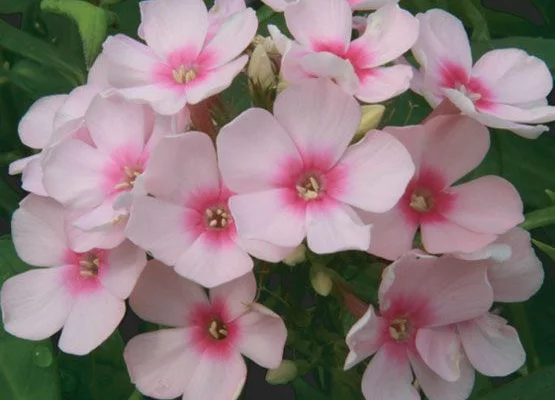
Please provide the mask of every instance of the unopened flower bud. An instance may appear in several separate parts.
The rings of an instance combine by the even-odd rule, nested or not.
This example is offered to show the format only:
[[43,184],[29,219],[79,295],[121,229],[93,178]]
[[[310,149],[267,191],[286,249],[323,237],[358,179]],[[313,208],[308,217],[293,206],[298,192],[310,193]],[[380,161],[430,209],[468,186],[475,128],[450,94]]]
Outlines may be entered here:
[[370,130],[377,128],[379,125],[383,116],[385,109],[383,105],[376,104],[378,105],[367,105],[361,106],[361,115],[362,113],[360,124],[356,132],[354,137],[354,141],[357,141]]
[[305,245],[301,243],[301,244],[294,249],[282,262],[290,266],[294,266],[303,262],[306,260],[306,250],[307,250]]
[[274,369],[269,369],[266,374],[265,378],[267,382],[274,385],[281,384],[285,384],[291,381],[297,377],[297,367],[295,363],[291,360],[283,360],[280,365],[280,366]]
[[325,297],[329,295],[333,287],[333,282],[330,271],[327,267],[319,264],[313,264],[310,270],[310,279],[313,289],[320,295]]
[[252,92],[256,86],[262,90],[266,90],[275,85],[277,78],[272,62],[265,48],[264,44],[257,44],[255,47],[251,55],[247,70],[247,74],[249,78],[249,86]]

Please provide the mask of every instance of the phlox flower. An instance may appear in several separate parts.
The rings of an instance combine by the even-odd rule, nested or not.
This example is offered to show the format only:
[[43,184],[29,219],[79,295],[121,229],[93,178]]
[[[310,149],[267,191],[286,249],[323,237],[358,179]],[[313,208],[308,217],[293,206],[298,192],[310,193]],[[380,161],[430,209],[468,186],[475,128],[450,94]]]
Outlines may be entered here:
[[130,100],[149,103],[158,113],[166,115],[176,114],[187,104],[196,104],[228,87],[247,62],[247,55],[239,56],[252,40],[257,30],[257,19],[255,13],[251,8],[233,13],[222,22],[214,19],[212,28],[217,28],[217,32],[211,33],[212,37],[207,37],[211,21],[203,0],[152,0],[140,2],[141,22],[138,32],[146,45],[121,34],[109,37],[104,44],[104,53],[111,67],[108,71],[108,80],[119,94]]
[[171,269],[156,261],[150,261],[130,298],[130,306],[144,320],[176,328],[166,329],[139,335],[129,341],[124,352],[124,358],[132,381],[143,394],[160,399],[169,399],[182,396],[184,400],[193,399],[227,400],[237,398],[245,382],[247,370],[242,354],[264,368],[275,368],[280,365],[287,333],[286,327],[280,317],[264,306],[255,303],[256,285],[254,275],[250,273],[223,285],[212,288],[208,296],[200,286],[175,274]]
[[45,267],[28,271],[8,279],[2,287],[0,294],[4,328],[8,332],[18,337],[31,340],[44,339],[63,329],[58,344],[62,351],[78,355],[86,354],[101,344],[117,327],[125,312],[125,301],[146,264],[145,252],[128,241],[111,250],[93,249],[83,253],[75,252],[69,248],[66,227],[67,210],[52,199],[31,194],[22,201],[19,209],[14,213],[12,221],[12,236],[17,253],[21,259],[32,266]]
[[156,258],[168,265],[174,266],[177,273],[206,287],[219,285],[239,277],[252,270],[254,262],[248,253],[265,260],[276,262],[286,257],[292,249],[274,246],[259,240],[247,240],[237,233],[234,214],[230,212],[228,201],[232,194],[221,181],[214,145],[208,135],[200,132],[188,132],[182,135],[163,138],[152,153],[147,170],[144,175],[144,189],[153,196],[137,196],[134,201],[126,231],[127,236],[135,243],[148,251]]
[[423,95],[434,108],[445,99],[449,99],[463,114],[468,115],[489,127],[507,129],[524,137],[533,138],[548,130],[547,126],[534,124],[543,123],[555,120],[555,107],[548,106],[546,98],[553,86],[553,79],[545,63],[541,60],[519,49],[500,49],[487,52],[473,66],[471,51],[467,35],[461,22],[454,16],[440,9],[434,9],[416,16],[420,22],[420,35],[412,51],[421,67],[419,76],[413,89]]
[[367,250],[370,240],[370,226],[362,224],[353,207],[376,212],[384,212],[390,209],[400,197],[415,169],[406,149],[388,133],[372,130],[359,142],[349,147],[360,121],[360,107],[354,99],[328,80],[311,80],[299,85],[288,87],[275,99],[273,115],[265,110],[254,108],[247,110],[222,129],[217,138],[218,157],[224,184],[237,194],[230,197],[229,204],[239,233],[242,237],[263,240],[280,246],[297,247],[306,236],[309,249],[317,253],[329,253],[349,249]]
[[85,141],[74,138],[69,138],[50,148],[42,159],[43,183],[47,193],[55,199],[71,209],[80,212],[80,216],[74,220],[74,225],[83,231],[104,230],[107,236],[89,235],[76,238],[79,243],[72,243],[80,250],[101,244],[96,240],[102,239],[102,247],[109,248],[117,245],[125,239],[123,231],[128,215],[127,203],[123,201],[126,195],[133,190],[138,176],[144,171],[152,147],[163,133],[155,128],[155,115],[148,106],[126,102],[124,99],[113,96],[108,98],[99,95],[94,98],[84,117],[89,140]]
[[429,400],[462,400],[467,398],[473,387],[473,371],[461,350],[460,339],[453,324],[482,316],[488,311],[493,301],[493,293],[487,279],[487,267],[454,258],[437,258],[409,253],[388,267],[384,272],[379,291],[379,311],[370,305],[365,315],[355,323],[347,335],[346,341],[350,351],[345,362],[345,369],[349,369],[373,354],[362,378],[362,392],[367,400],[379,399],[414,400],[421,398],[412,383],[414,375]]
[[[375,10],[387,4],[395,4],[399,2],[399,0],[347,0],[350,6],[353,11],[358,10]],[[282,12],[286,9],[289,5],[297,3],[305,0],[262,0],[263,4],[264,3],[275,11]]]
[[[488,249],[482,250],[480,255],[474,254],[475,261],[468,261],[478,265],[482,265],[488,269],[488,279],[492,287],[495,302],[522,302],[527,300],[539,290],[543,281],[544,273],[541,263],[535,255],[530,242],[530,234],[521,228],[514,228],[500,236]],[[483,375],[492,376],[505,376],[517,370],[524,364],[526,355],[518,336],[518,332],[512,327],[508,325],[506,320],[500,316],[491,313],[487,313],[482,316],[468,321],[458,323],[457,328],[465,353],[471,365]]]
[[294,37],[294,41],[286,40],[274,26],[269,28],[276,41],[286,43],[280,47],[284,54],[281,66],[281,72],[285,81],[296,84],[308,79],[322,77],[331,79],[337,83],[347,92],[363,102],[370,103],[382,102],[408,90],[412,73],[411,66],[405,65],[383,66],[403,55],[414,44],[418,35],[418,22],[411,14],[394,4],[387,5],[368,16],[367,26],[363,34],[351,42],[353,24],[351,10],[346,0],[302,0],[287,7],[284,14],[288,29]]
[[453,185],[460,179],[479,165],[487,153],[490,144],[489,133],[484,126],[469,117],[454,115],[434,117],[423,125],[403,127],[386,127],[385,130],[401,141],[412,155],[417,171],[397,205],[390,211],[384,214],[363,213],[361,217],[365,222],[372,223],[374,236],[369,249],[371,253],[387,259],[395,259],[411,249],[416,231],[420,231],[422,244],[429,253],[474,252],[495,241],[497,237],[523,221],[522,204],[519,194],[509,182],[500,177],[489,175],[464,183]]

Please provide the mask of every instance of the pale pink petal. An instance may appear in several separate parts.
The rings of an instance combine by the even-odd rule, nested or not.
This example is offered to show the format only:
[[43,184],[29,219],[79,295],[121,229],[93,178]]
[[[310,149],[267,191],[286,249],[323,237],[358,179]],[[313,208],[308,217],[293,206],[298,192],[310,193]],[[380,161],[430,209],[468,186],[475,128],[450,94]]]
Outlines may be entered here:
[[45,188],[50,195],[62,203],[73,208],[88,208],[98,206],[108,194],[116,189],[106,187],[106,176],[105,171],[112,166],[117,168],[110,158],[105,154],[81,141],[71,139],[63,142],[49,150],[43,160],[43,183]]
[[442,213],[444,217],[462,227],[476,232],[498,234],[504,233],[524,220],[522,212],[523,206],[519,195],[514,186],[504,179],[496,176],[485,176],[451,188],[448,192],[454,197],[453,206]]
[[[117,88],[125,88],[150,84],[153,80],[153,72],[155,68],[161,61],[151,48],[141,43],[122,34],[113,36],[109,36],[103,44],[103,52],[108,63],[108,80],[110,84]],[[130,99],[134,98],[125,96]]]
[[470,73],[472,65],[472,59],[470,47],[467,35],[463,25],[461,21],[451,14],[440,9],[432,9],[423,14],[419,14],[415,17],[420,21],[420,30],[418,39],[412,50],[413,54],[424,70],[425,74],[431,75],[436,84],[440,84],[445,69],[455,67],[460,69],[467,77]]
[[347,2],[343,0],[304,0],[289,5],[284,12],[286,23],[289,30],[295,39],[302,44],[309,47],[316,48],[320,45],[332,45],[343,51],[347,49],[351,37],[352,21],[352,12]]
[[63,265],[68,246],[64,228],[65,209],[58,203],[49,198],[33,195],[29,195],[20,203],[20,207],[14,212],[11,223],[12,237],[15,248],[19,257],[28,264],[35,266],[58,266]]
[[358,99],[367,103],[375,103],[382,102],[403,93],[409,89],[411,80],[413,73],[412,67],[405,65],[396,65],[388,67],[381,67],[372,69],[360,79],[359,87],[355,94]]
[[390,260],[395,260],[413,248],[413,240],[417,230],[418,224],[411,220],[407,219],[399,208],[396,207],[385,213],[374,213],[360,212],[361,220],[371,225],[371,239],[368,251],[376,256]]
[[248,61],[248,55],[243,55],[232,61],[216,68],[209,70],[202,79],[193,80],[186,89],[186,93],[187,103],[196,104],[203,100],[228,88],[231,84],[233,80],[241,71],[245,66]]
[[367,56],[361,58],[360,63],[356,63],[358,68],[371,68],[383,65],[398,58],[412,47],[415,43],[418,37],[418,30],[419,22],[407,11],[401,9],[395,4],[388,4],[380,8],[368,17],[367,25],[364,33],[357,39],[352,42],[349,51],[365,52]]
[[466,354],[473,367],[481,373],[487,376],[506,376],[518,370],[524,363],[526,359],[526,355],[518,336],[517,331],[512,327],[508,325],[506,320],[494,314],[488,313],[483,316],[470,321],[457,324],[457,328]]
[[39,154],[34,154],[30,156],[19,159],[14,161],[9,164],[9,172],[8,170],[9,175],[12,175],[21,174],[25,168],[31,161],[35,160],[40,159],[41,155],[41,153],[37,153]]
[[214,358],[211,354],[204,353],[196,357],[189,360],[187,372],[191,371],[192,376],[185,389],[183,399],[199,399],[222,400],[236,399],[239,395],[246,379],[247,370],[246,365],[241,355],[237,352],[233,352],[227,357]]
[[146,190],[157,197],[170,201],[175,204],[183,204],[192,196],[207,191],[219,191],[220,181],[218,167],[214,146],[208,135],[200,132],[188,132],[181,135],[169,136],[161,139],[150,156],[144,176]]
[[119,154],[123,155],[128,154],[138,157],[142,152],[147,134],[153,130],[154,116],[148,107],[146,106],[128,102],[121,98],[116,96],[107,97],[97,96],[92,102],[85,115],[85,120],[92,139],[96,147],[100,150],[113,158],[117,158]]
[[417,380],[426,396],[430,400],[463,400],[468,399],[474,384],[474,371],[467,360],[463,357],[460,363],[461,376],[456,382],[449,382],[443,379],[429,368],[423,360],[418,355],[413,352],[409,352],[410,364],[413,370]]
[[300,1],[298,0],[262,0],[262,2],[275,11],[279,12],[283,12],[287,6],[294,3]]
[[135,199],[125,231],[128,238],[137,245],[152,253],[154,257],[169,265],[175,265],[179,258],[198,237],[198,233],[187,229],[186,221],[192,217],[198,216],[198,212],[175,205],[160,199],[147,196],[140,196]]
[[252,306],[257,294],[257,286],[255,277],[253,273],[250,272],[235,279],[214,287],[209,290],[211,303],[224,302],[229,321],[232,321],[244,314]]
[[[118,89],[114,92],[129,100],[140,103],[148,102],[156,112],[162,115],[173,115],[183,110],[183,108],[187,102],[187,98],[183,90],[172,90],[171,88],[155,84],[147,84],[145,85],[139,84],[139,86]],[[113,68],[119,68],[118,66]]]
[[240,333],[240,337],[236,348],[245,356],[264,368],[277,368],[280,364],[282,360],[284,347],[287,336],[287,329],[282,319],[276,314],[264,306],[257,304],[247,313],[243,315],[236,320]]
[[330,196],[363,210],[377,213],[389,211],[397,202],[404,193],[408,183],[414,174],[415,168],[410,155],[404,146],[394,137],[386,132],[373,130],[369,132],[365,137],[354,145],[349,147],[334,169],[345,170],[344,182],[339,192],[330,191]]
[[377,352],[382,344],[381,336],[384,326],[384,320],[380,317],[376,315],[374,308],[370,305],[365,313],[350,329],[346,336],[346,343],[349,349],[349,352],[345,361],[344,369],[348,370],[370,356]]
[[315,78],[301,67],[301,61],[307,54],[318,54],[316,53],[312,53],[306,48],[300,45],[296,42],[286,42],[284,38],[282,45],[284,50],[280,68],[280,73],[285,81],[289,83],[296,84],[303,82],[305,80]]
[[353,10],[375,10],[387,4],[395,4],[400,0],[349,0],[350,5]]
[[254,264],[252,258],[242,249],[233,242],[221,243],[211,237],[207,233],[200,236],[184,251],[175,264],[175,271],[182,276],[195,282],[205,287],[210,288],[228,282],[245,274],[252,270]]
[[223,179],[227,187],[236,192],[246,192],[269,189],[274,187],[283,174],[282,170],[289,168],[300,168],[302,161],[294,144],[285,131],[270,113],[262,109],[252,108],[244,112],[231,122],[222,128],[217,138],[218,159]]
[[245,239],[240,237],[236,237],[235,242],[238,245],[252,256],[262,260],[274,263],[280,262],[288,256],[295,248],[278,246],[272,244],[261,240],[251,239]]
[[482,110],[480,112],[505,120],[523,123],[546,123],[555,120],[555,107],[551,106],[540,106],[528,109],[510,105],[496,104]]
[[21,188],[29,192],[42,196],[49,196],[42,182],[43,174],[41,160],[42,153],[28,162],[23,171],[21,179],[22,183]]
[[368,365],[362,377],[362,392],[366,400],[419,400],[420,397],[417,390],[412,384],[413,377],[409,362],[403,347],[397,348],[392,344],[388,344],[381,347],[371,360]]
[[38,100],[32,105],[19,122],[18,131],[21,142],[27,146],[36,149],[43,149],[49,141],[54,129],[54,118],[55,114],[62,105],[66,99],[68,95],[53,95],[43,97]]
[[301,155],[315,153],[325,157],[330,167],[341,157],[357,129],[360,121],[360,108],[357,102],[338,86],[329,81],[314,79],[298,85],[288,87],[277,97],[274,106],[274,115],[294,141],[300,151]]
[[55,115],[54,124],[54,131],[48,145],[50,147],[71,136],[84,127],[84,122],[83,118],[88,108],[92,101],[101,91],[100,87],[92,85],[84,85],[73,89],[67,97],[66,100]]
[[78,211],[78,216],[76,213],[72,223],[73,225],[84,230],[94,230],[105,229],[115,224],[115,219],[118,215],[118,213],[114,207],[115,200],[119,196],[111,196],[103,202],[97,207],[86,211]]
[[531,238],[529,232],[517,227],[504,234],[499,237],[498,242],[509,245],[511,250],[511,255],[509,259],[502,262],[495,262],[491,264],[488,270],[488,278],[493,288],[495,300],[502,302],[521,302],[527,300],[540,289],[544,279],[544,271],[541,262],[536,256],[530,242]]
[[426,364],[431,369],[443,379],[452,382],[459,380],[461,371],[459,365],[461,355],[461,343],[454,326],[450,326],[440,327],[432,329],[422,328],[417,330],[415,342],[418,353]]
[[498,243],[494,242],[475,251],[470,253],[458,252],[452,253],[452,255],[458,258],[465,260],[473,261],[480,260],[493,260],[497,262],[507,261],[511,256],[511,247],[506,244]]
[[229,201],[229,206],[236,223],[238,234],[242,238],[263,240],[276,245],[286,247],[295,247],[300,244],[306,235],[304,214],[293,208],[287,203],[292,196],[298,196],[293,189],[274,189],[265,191],[232,196]]
[[119,246],[109,251],[105,261],[105,268],[99,276],[99,279],[102,284],[109,292],[122,299],[128,298],[139,277],[146,265],[147,261],[145,252],[140,248],[127,241]]
[[390,134],[400,141],[410,154],[417,169],[419,169],[423,153],[426,148],[428,135],[424,125],[413,125],[411,126],[398,127],[392,126],[388,126],[383,129],[386,132]]
[[104,89],[108,88],[109,86],[107,79],[108,70],[109,66],[107,62],[106,57],[102,52],[96,58],[88,73],[87,82],[88,85],[93,85],[98,87]]
[[304,56],[300,60],[300,65],[305,72],[312,77],[327,78],[335,82],[346,92],[350,94],[354,94],[359,84],[359,80],[350,61],[344,59],[334,54],[327,52],[321,52],[317,53],[310,53]]
[[544,98],[549,94],[553,86],[553,79],[549,70],[544,61],[536,57],[528,55],[525,51],[518,49],[497,49],[486,53],[478,60],[472,69],[472,77],[479,80],[491,93],[491,100],[495,102],[513,104],[529,102]]
[[368,249],[370,242],[370,225],[365,225],[351,207],[331,199],[323,204],[309,203],[307,207],[306,221],[307,239],[308,248],[318,254],[327,254],[347,250],[360,250],[364,251]]
[[3,324],[6,331],[15,336],[30,340],[42,340],[52,335],[62,328],[72,307],[73,300],[63,284],[64,267],[28,271],[10,278],[4,283],[0,292]]
[[256,32],[258,26],[258,22],[255,11],[249,8],[233,14],[225,19],[213,38],[206,43],[201,53],[200,57],[206,56],[211,68],[218,67],[236,58],[251,42]]
[[191,323],[188,318],[188,314],[192,307],[198,304],[206,304],[208,300],[204,290],[198,285],[191,281],[184,279],[174,272],[173,269],[155,260],[150,260],[140,277],[130,297],[129,302],[131,308],[139,317],[147,321],[168,326],[187,326]]
[[466,320],[480,316],[487,312],[493,301],[493,292],[487,280],[487,268],[482,265],[444,256],[439,258],[431,257],[422,258],[415,254],[410,253],[401,258],[385,270],[383,280],[388,283],[384,288],[380,288],[380,307],[384,313],[395,299],[406,298],[415,299],[413,309],[415,313],[420,310],[422,319],[419,323],[421,327],[436,327]]
[[488,233],[478,233],[462,227],[456,223],[446,220],[439,220],[441,221],[425,222],[421,223],[420,228],[422,242],[426,250],[431,253],[435,254],[457,252],[474,252],[491,243],[498,237],[494,234]]
[[140,2],[141,18],[140,30],[145,41],[161,57],[167,57],[172,51],[187,49],[190,53],[191,59],[195,59],[202,48],[208,28],[208,13],[204,2],[198,1],[166,0]]
[[[124,231],[125,225],[127,221],[127,216],[122,215],[121,219],[100,227],[89,230],[83,230],[74,225],[80,218],[81,214],[85,218],[89,216],[81,211],[72,212],[66,221],[66,231],[71,249],[77,252],[85,252],[94,248],[109,249],[116,247],[126,239]],[[115,214],[112,208],[112,216]],[[104,204],[98,207],[105,207]]]
[[97,290],[87,293],[81,294],[75,301],[62,331],[58,344],[59,348],[64,352],[77,355],[85,355],[97,347],[113,333],[123,318],[125,311],[125,302],[112,294],[103,288],[98,288]]
[[425,123],[427,139],[426,148],[424,152],[422,163],[426,168],[439,172],[445,181],[445,185],[449,186],[476,168],[482,161],[488,152],[490,144],[489,131],[481,124],[468,117],[455,115],[453,116],[440,116],[431,119]]
[[188,334],[186,329],[165,329],[138,335],[131,339],[127,344],[123,354],[131,380],[143,394],[162,399],[171,399],[181,396],[194,373],[193,365],[198,360],[198,356],[188,341]]

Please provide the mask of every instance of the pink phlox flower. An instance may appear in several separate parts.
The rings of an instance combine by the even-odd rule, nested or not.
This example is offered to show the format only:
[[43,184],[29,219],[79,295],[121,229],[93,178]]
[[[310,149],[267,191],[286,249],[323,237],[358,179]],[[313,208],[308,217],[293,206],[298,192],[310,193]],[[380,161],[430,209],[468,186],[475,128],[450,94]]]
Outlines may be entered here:
[[242,389],[247,371],[242,354],[264,368],[276,368],[281,363],[287,332],[285,325],[280,317],[262,305],[255,303],[256,285],[254,275],[250,273],[210,290],[209,295],[198,285],[174,273],[170,268],[154,260],[147,266],[130,298],[130,306],[142,319],[166,326],[175,327],[139,335],[129,341],[124,352],[124,358],[132,381],[143,394],[160,399],[168,399],[182,396],[184,400],[193,399],[227,400],[236,398]]
[[[374,10],[378,9],[383,6],[389,4],[395,4],[399,2],[399,0],[347,0],[350,6],[353,11],[364,10]],[[282,12],[289,6],[300,2],[305,0],[262,0],[262,2],[275,11]]]
[[454,16],[440,9],[434,9],[416,16],[420,22],[420,35],[412,51],[421,67],[419,81],[412,89],[424,96],[434,108],[446,98],[460,109],[461,113],[468,115],[485,125],[494,128],[506,129],[528,138],[534,138],[549,129],[545,125],[535,125],[555,120],[555,107],[548,106],[546,98],[553,86],[553,79],[545,62],[519,49],[498,49],[487,52],[473,65],[472,55],[468,38],[462,23]]
[[[280,70],[285,81],[296,84],[308,79],[323,77],[335,81],[347,92],[363,102],[370,103],[382,102],[400,94],[408,89],[413,72],[409,65],[385,65],[396,59],[411,48],[418,35],[418,22],[411,14],[394,4],[386,5],[368,16],[367,25],[363,34],[351,42],[353,25],[352,12],[346,0],[303,0],[288,6],[285,10],[285,17],[288,28],[294,38],[285,46],[277,46],[284,54]],[[281,43],[283,39],[277,27],[269,26],[270,33]]]
[[147,170],[144,175],[144,189],[153,196],[140,196],[136,198],[131,209],[131,214],[125,233],[135,243],[148,251],[156,258],[168,265],[174,266],[177,273],[206,287],[212,287],[232,280],[252,270],[253,261],[249,254],[268,261],[277,262],[286,257],[292,249],[275,246],[260,240],[248,240],[237,233],[234,213],[230,210],[228,202],[232,193],[221,180],[215,148],[209,136],[200,132],[188,132],[182,135],[167,137],[160,141],[151,156]]
[[370,226],[362,223],[354,208],[382,212],[388,211],[400,197],[413,173],[413,165],[405,148],[389,134],[381,131],[371,131],[355,145],[349,146],[360,121],[360,108],[357,102],[329,80],[309,81],[289,87],[278,96],[274,104],[274,115],[263,109],[249,109],[223,128],[217,138],[218,157],[224,184],[236,193],[228,202],[240,236],[294,248],[306,238],[310,249],[317,253],[331,253],[348,249],[367,250],[370,240]]
[[12,221],[12,235],[15,247],[20,258],[31,266],[46,267],[31,270],[10,278],[3,285],[0,294],[4,328],[8,332],[18,337],[30,340],[42,340],[62,329],[58,345],[63,352],[80,355],[87,354],[102,343],[117,327],[125,312],[125,301],[146,264],[145,252],[127,241],[112,250],[94,249],[84,252],[76,252],[70,248],[66,227],[68,211],[52,199],[31,194],[22,201],[19,209],[14,213]]
[[[152,0],[140,2],[141,16],[139,35],[146,43],[146,45],[121,34],[109,37],[104,44],[104,53],[110,65],[108,78],[115,91],[129,100],[148,103],[160,114],[169,115],[175,114],[188,104],[195,104],[227,88],[235,77],[247,63],[248,56],[240,55],[250,43],[256,33],[257,21],[255,12],[251,8],[233,12],[237,6],[223,2],[230,6],[230,15],[223,21],[216,21],[213,11],[211,19],[203,1],[199,0],[184,1],[180,0]],[[216,32],[209,39],[210,21],[220,25]]]
[[473,371],[462,350],[460,339],[453,324],[482,316],[489,310],[493,301],[493,293],[487,279],[487,268],[454,258],[437,258],[409,253],[385,269],[379,291],[379,311],[370,305],[365,315],[355,323],[347,335],[346,341],[350,351],[345,362],[345,369],[351,368],[373,354],[362,378],[362,391],[366,400],[381,399],[418,400],[421,396],[412,384],[413,374],[429,400],[462,400],[467,398],[473,387]]
[[420,231],[422,243],[426,251],[435,254],[453,252],[474,252],[495,241],[499,236],[523,221],[522,202],[518,193],[511,183],[500,177],[490,175],[460,184],[454,184],[479,165],[487,153],[490,144],[489,133],[485,127],[471,118],[458,115],[434,117],[423,125],[404,127],[386,127],[385,130],[401,141],[412,155],[417,171],[397,205],[386,214],[361,214],[363,221],[373,224],[374,237],[369,252],[393,260],[411,249],[416,231]]

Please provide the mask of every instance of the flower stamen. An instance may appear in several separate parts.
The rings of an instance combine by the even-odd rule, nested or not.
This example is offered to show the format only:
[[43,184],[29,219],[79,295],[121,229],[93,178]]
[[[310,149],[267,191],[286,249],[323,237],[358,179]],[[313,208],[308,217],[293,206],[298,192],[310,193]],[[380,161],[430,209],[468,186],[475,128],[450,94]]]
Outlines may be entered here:
[[417,189],[412,193],[409,205],[412,209],[418,212],[424,213],[429,212],[433,208],[434,204],[434,200],[431,192],[425,189]]
[[100,261],[98,257],[93,253],[87,253],[84,257],[80,259],[78,263],[80,268],[79,273],[81,277],[88,278],[93,277],[98,275],[99,270],[100,266]]
[[218,319],[215,318],[211,320],[208,330],[209,334],[215,339],[217,340],[221,340],[226,339],[229,333],[227,325],[225,323]]
[[172,71],[172,76],[175,81],[180,84],[184,84],[188,83],[193,80],[197,77],[197,72],[192,68],[189,69],[182,65],[177,69]]
[[223,229],[227,227],[232,221],[230,216],[225,208],[221,207],[217,207],[213,208],[207,208],[205,211],[205,219],[208,226],[213,229]]
[[410,335],[408,324],[408,320],[405,318],[397,318],[392,321],[389,326],[389,334],[394,340],[399,342],[404,341],[408,339]]
[[313,200],[319,197],[321,190],[321,185],[319,181],[315,177],[311,175],[301,184],[295,186],[299,196],[305,200]]

